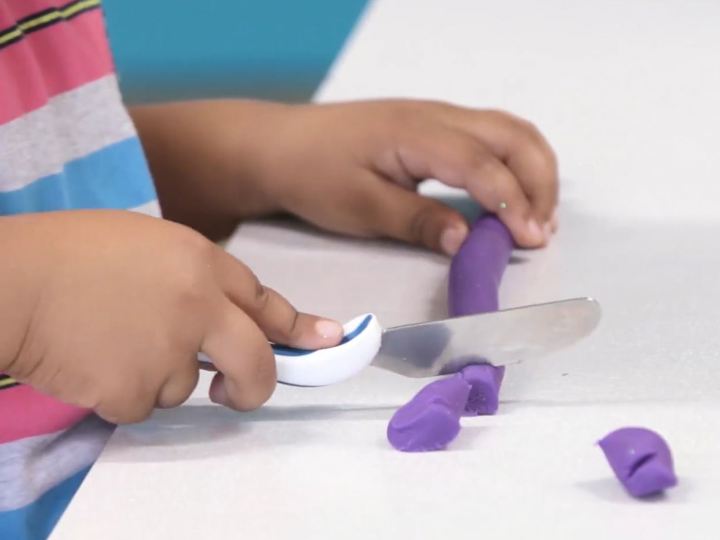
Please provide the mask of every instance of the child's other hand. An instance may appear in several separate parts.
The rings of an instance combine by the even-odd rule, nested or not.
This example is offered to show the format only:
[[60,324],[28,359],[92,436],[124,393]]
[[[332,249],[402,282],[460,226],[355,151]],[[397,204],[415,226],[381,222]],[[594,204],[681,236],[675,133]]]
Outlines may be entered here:
[[554,213],[558,196],[557,164],[552,148],[533,125],[507,113],[463,108],[443,103],[399,100],[291,107],[257,157],[262,186],[282,208],[328,230],[366,237],[386,236],[421,245],[453,255],[462,242],[468,227],[460,214],[444,205],[414,193],[419,180],[435,178],[448,185],[463,188],[486,209],[497,214],[510,229],[517,243],[523,247],[538,247],[547,243],[554,228]]
[[68,403],[94,409],[102,418],[119,423],[139,421],[147,417],[154,407],[172,407],[184,402],[195,386],[198,376],[197,352],[206,352],[220,372],[213,381],[210,392],[212,400],[240,410],[255,408],[268,399],[276,383],[274,356],[267,339],[296,347],[315,348],[335,345],[343,334],[340,324],[297,312],[282,296],[263,286],[247,267],[202,236],[181,225],[126,212],[90,211],[53,213],[0,218],[0,238],[6,255],[0,268],[3,288],[0,292],[0,370]]

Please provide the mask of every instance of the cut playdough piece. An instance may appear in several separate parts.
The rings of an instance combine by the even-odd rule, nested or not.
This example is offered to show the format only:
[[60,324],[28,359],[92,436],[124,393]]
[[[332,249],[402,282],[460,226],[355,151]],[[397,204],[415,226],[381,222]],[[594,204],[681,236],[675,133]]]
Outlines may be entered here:
[[464,408],[464,415],[470,416],[483,415],[491,415],[496,413],[499,405],[499,393],[504,374],[504,369],[495,367],[487,364],[466,366],[460,373],[462,377],[471,387],[467,401]]
[[465,407],[470,391],[470,386],[459,373],[450,377],[432,382],[423,388],[405,405],[396,411],[389,423],[387,430],[387,437],[391,445],[398,450],[409,452],[420,452],[444,449],[458,434],[460,427],[459,420]]
[[627,427],[611,432],[598,442],[617,478],[631,495],[637,497],[644,497],[658,493],[677,484],[677,480],[673,467],[673,460],[669,447],[666,442],[660,435],[649,429],[636,427]]
[[[449,275],[448,298],[448,310],[450,316],[460,316],[499,310],[498,289],[512,252],[513,246],[512,236],[506,226],[495,216],[487,215],[479,218],[473,225],[466,240],[452,261]],[[469,415],[493,414],[497,411],[500,386],[504,376],[504,368],[485,365],[467,366],[462,372],[465,378],[472,386],[465,413]]]

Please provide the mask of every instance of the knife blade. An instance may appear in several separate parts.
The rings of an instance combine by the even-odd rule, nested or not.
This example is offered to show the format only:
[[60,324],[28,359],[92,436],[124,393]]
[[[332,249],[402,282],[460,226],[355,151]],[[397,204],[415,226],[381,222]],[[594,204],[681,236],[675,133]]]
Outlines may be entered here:
[[[470,364],[487,363],[498,367],[540,357],[573,344],[592,332],[600,320],[601,312],[599,304],[593,298],[576,298],[567,300],[521,307],[499,311],[383,329],[375,315],[367,314],[357,317],[344,325],[345,336],[338,345],[326,349],[306,350],[271,343],[276,363],[278,382],[296,386],[322,386],[343,381],[352,377],[371,365],[409,377],[422,378],[454,373]],[[205,369],[214,369],[211,359],[200,351],[197,359]]]
[[383,331],[380,348],[371,365],[409,377],[430,377],[454,373],[466,366],[475,363],[488,363],[495,366],[503,366],[541,357],[571,345],[588,335],[595,329],[601,318],[600,304],[592,298],[575,298],[571,299],[509,309],[499,311],[389,328]]

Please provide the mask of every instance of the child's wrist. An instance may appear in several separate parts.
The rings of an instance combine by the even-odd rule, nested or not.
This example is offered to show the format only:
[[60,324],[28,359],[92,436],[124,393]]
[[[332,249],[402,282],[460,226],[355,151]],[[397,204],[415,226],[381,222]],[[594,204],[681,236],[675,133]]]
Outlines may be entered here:
[[27,335],[37,291],[33,284],[39,261],[28,255],[37,254],[38,249],[34,242],[38,232],[34,230],[27,235],[23,233],[32,222],[32,217],[28,215],[20,217],[5,216],[0,218],[0,248],[4,256],[0,268],[0,331],[0,373],[5,373],[15,366]]

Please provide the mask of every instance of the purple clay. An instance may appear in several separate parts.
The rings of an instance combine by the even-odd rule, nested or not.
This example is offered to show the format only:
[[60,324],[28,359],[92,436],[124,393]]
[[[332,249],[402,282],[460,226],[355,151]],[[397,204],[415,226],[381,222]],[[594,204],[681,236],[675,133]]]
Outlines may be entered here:
[[[451,377],[433,382],[426,386],[408,403],[396,411],[388,425],[387,436],[393,447],[401,451],[414,452],[444,449],[459,433],[461,415],[493,414],[497,410],[499,389],[505,370],[485,364],[470,365]],[[507,228],[494,216],[483,216],[474,223],[466,240],[452,261],[450,269],[448,298],[450,316],[460,316],[498,310],[498,288],[513,248],[512,238]]]
[[504,375],[504,369],[495,367],[488,364],[479,364],[465,367],[460,373],[461,376],[471,387],[467,401],[464,408],[464,416],[491,415],[496,414],[499,404],[499,394],[500,388]]
[[[473,225],[467,238],[452,261],[449,276],[448,299],[449,316],[460,316],[486,312],[497,311],[499,307],[498,292],[501,280],[511,256],[514,244],[509,230],[498,218],[492,215],[481,216]],[[487,364],[466,367],[462,372],[465,379],[472,387],[465,413],[471,415],[494,414],[498,407],[498,396],[504,373],[504,367],[494,367]]]
[[470,386],[459,373],[450,377],[432,382],[423,388],[405,405],[396,411],[389,423],[387,430],[387,437],[391,445],[398,450],[408,452],[424,452],[444,449],[457,435],[460,429],[459,420],[465,407],[470,391]]
[[495,311],[499,309],[498,292],[499,286],[513,249],[513,240],[507,227],[498,219],[490,214],[481,217],[473,224],[465,241],[452,260],[449,273],[448,310],[451,317]]
[[631,495],[635,497],[644,497],[656,494],[677,484],[677,479],[673,467],[673,460],[669,447],[664,439],[658,434],[646,428],[627,427],[611,432],[598,442],[617,478]]

